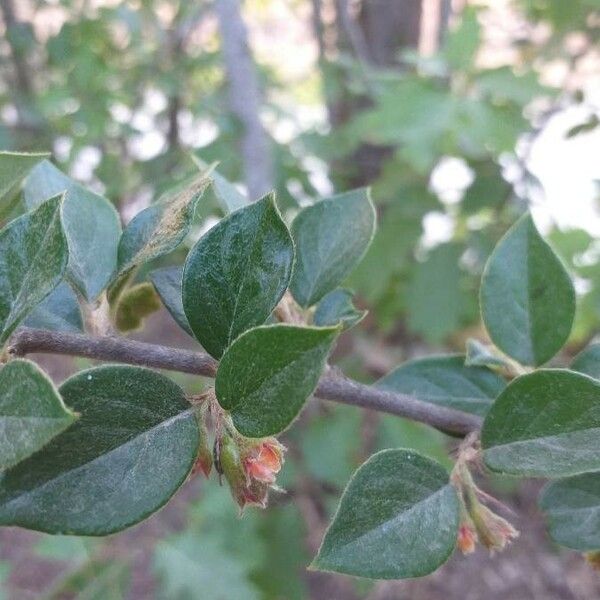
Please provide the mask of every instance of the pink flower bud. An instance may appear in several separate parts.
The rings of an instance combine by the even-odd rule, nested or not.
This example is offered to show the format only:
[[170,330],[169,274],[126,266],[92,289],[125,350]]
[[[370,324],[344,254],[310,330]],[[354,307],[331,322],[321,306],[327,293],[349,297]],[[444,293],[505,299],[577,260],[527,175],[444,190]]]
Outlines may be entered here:
[[477,534],[471,524],[465,523],[461,523],[459,527],[457,539],[457,546],[463,554],[472,554],[475,550],[476,542],[478,541]]

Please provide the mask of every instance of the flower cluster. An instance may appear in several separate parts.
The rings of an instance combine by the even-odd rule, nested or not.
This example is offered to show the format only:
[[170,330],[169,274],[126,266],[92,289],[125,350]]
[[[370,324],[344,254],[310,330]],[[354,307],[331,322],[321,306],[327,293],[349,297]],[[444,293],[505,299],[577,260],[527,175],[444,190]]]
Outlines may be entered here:
[[[228,414],[219,408],[212,389],[193,399],[198,407],[198,423],[200,431],[200,443],[196,460],[192,472],[192,476],[201,473],[208,478],[214,467],[221,479],[222,475],[229,485],[232,495],[242,511],[248,506],[266,507],[270,490],[282,491],[275,484],[277,476],[283,465],[286,448],[274,437],[259,439],[246,438],[236,431]],[[209,442],[211,438],[215,439],[212,448]]]

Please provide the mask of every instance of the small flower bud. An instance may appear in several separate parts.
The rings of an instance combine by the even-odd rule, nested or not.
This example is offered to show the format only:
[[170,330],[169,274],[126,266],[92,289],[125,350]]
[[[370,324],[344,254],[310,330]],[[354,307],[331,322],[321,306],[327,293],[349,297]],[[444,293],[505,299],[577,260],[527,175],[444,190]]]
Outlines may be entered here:
[[200,440],[197,457],[192,470],[192,475],[203,473],[206,478],[209,478],[213,464],[212,452],[208,444],[208,433],[205,427],[200,427]]
[[501,551],[514,539],[518,537],[519,533],[509,522],[493,512],[481,503],[479,503],[470,509],[470,515],[472,519],[480,541],[487,548],[491,551]]
[[465,555],[473,553],[475,550],[476,542],[478,541],[477,534],[471,523],[461,523],[459,527],[457,539],[457,545],[460,551]]

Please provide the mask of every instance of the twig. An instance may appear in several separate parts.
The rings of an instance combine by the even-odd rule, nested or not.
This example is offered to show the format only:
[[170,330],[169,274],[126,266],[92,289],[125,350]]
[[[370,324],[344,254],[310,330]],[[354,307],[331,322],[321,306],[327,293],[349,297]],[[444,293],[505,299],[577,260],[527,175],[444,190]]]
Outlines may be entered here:
[[[211,377],[216,375],[218,363],[208,354],[150,344],[119,337],[92,337],[81,334],[52,331],[22,327],[13,334],[8,349],[12,356],[22,356],[32,353],[46,353],[79,356],[98,360],[120,362]],[[481,420],[476,416],[428,403],[411,396],[359,383],[331,369],[320,380],[314,395],[319,398],[396,415],[427,424],[446,433],[465,435],[480,428]]]

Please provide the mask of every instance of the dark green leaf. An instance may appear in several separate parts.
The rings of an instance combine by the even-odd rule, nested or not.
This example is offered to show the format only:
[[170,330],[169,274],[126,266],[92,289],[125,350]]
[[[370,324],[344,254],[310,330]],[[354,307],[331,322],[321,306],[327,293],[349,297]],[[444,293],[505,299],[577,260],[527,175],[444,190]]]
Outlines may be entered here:
[[366,315],[368,311],[356,309],[352,302],[353,294],[351,291],[344,289],[338,289],[329,293],[321,300],[317,306],[314,317],[314,324],[318,326],[332,326],[341,323],[346,330],[359,323]]
[[600,379],[600,343],[598,344],[592,344],[576,356],[571,364],[571,369],[578,372],[586,374],[596,379]]
[[544,363],[554,356],[566,341],[570,333],[575,311],[575,296],[573,286],[568,274],[560,261],[548,244],[541,238],[530,215],[526,214],[513,226],[499,243],[489,259],[482,279],[480,300],[483,319],[492,340],[502,351],[523,364],[536,366]]
[[115,323],[119,332],[128,332],[137,330],[141,328],[146,317],[161,309],[161,303],[157,293],[151,283],[147,282],[142,282],[126,289],[119,297],[115,312]]
[[29,209],[35,208],[52,196],[66,192],[62,210],[62,220],[69,247],[69,278],[89,303],[95,300],[108,284],[116,268],[117,248],[121,231],[120,219],[113,205],[105,198],[88,190],[65,175],[48,161],[43,161],[31,172],[26,181],[24,192],[26,204]]
[[199,176],[188,187],[171,197],[156,203],[137,214],[129,223],[123,232],[118,249],[118,272],[121,276],[135,267],[174,250],[186,237],[192,225],[196,206],[203,195],[209,183],[209,179],[204,176]]
[[188,333],[193,336],[193,333],[186,318],[183,306],[182,295],[182,289],[183,267],[165,267],[152,272],[149,276],[161,300],[171,315],[180,327]]
[[540,370],[513,380],[495,402],[484,421],[481,438],[486,465],[492,470],[515,475],[538,477],[562,477],[600,469],[600,446],[597,441],[600,430],[600,382],[589,377],[570,371],[558,370]]
[[332,345],[339,332],[339,328],[320,328],[300,327],[280,324],[255,328],[241,335],[226,351],[220,363],[215,384],[217,398],[222,407],[231,412],[235,427],[245,436],[258,438],[278,433],[288,427],[300,411],[306,400],[315,389]]
[[62,279],[67,266],[68,256],[67,242],[61,225],[60,210],[62,198],[58,197],[46,202],[33,212],[28,213],[9,223],[0,233],[0,346],[9,337],[21,320],[57,286]]
[[283,295],[291,277],[294,255],[293,243],[289,233],[277,210],[273,195],[268,195],[259,201],[241,209],[225,218],[202,237],[190,252],[185,264],[183,276],[183,305],[187,319],[196,337],[207,351],[216,358],[220,357],[233,340],[249,328],[264,323]]
[[600,473],[588,473],[556,481],[547,485],[542,493],[539,504],[546,516],[551,537],[559,544],[582,552],[600,550]]
[[326,534],[318,554],[311,566],[317,569],[377,579],[398,579],[423,576],[433,571],[446,561],[455,547],[458,525],[458,500],[445,469],[436,462],[409,450],[393,449],[377,453],[361,466],[350,481],[343,495],[337,512]]
[[26,153],[0,152],[0,218],[8,214],[14,205],[14,200],[18,198],[18,188],[22,181],[30,170],[39,162],[50,155],[46,153],[34,153],[32,154]]
[[0,370],[0,469],[4,470],[23,460],[44,446],[53,438],[68,427],[76,420],[77,416],[66,407],[50,379],[32,362],[25,360],[13,360]]
[[467,367],[464,363],[464,355],[442,355],[413,360],[405,363],[375,383],[379,387],[401,393],[407,394],[424,401],[481,416],[485,415],[497,396],[505,387],[504,380],[488,369],[480,367]]
[[295,299],[301,306],[306,307],[313,305],[340,284],[349,274],[362,258],[370,244],[374,234],[376,218],[375,211],[367,189],[359,189],[322,200],[302,210],[296,217],[292,225],[292,235],[296,244],[297,260],[290,288]]
[[53,292],[34,309],[24,321],[24,324],[29,327],[39,328],[57,331],[82,332],[84,329],[80,307],[76,295],[71,288],[66,282],[62,282],[55,288]]
[[140,521],[165,504],[187,477],[197,454],[199,435],[196,419],[180,388],[166,377],[144,368],[127,366],[104,366],[81,372],[66,381],[59,390],[66,402],[81,414],[81,418],[44,448],[0,477],[0,525],[15,525],[47,532],[86,535],[104,535],[123,529]]

